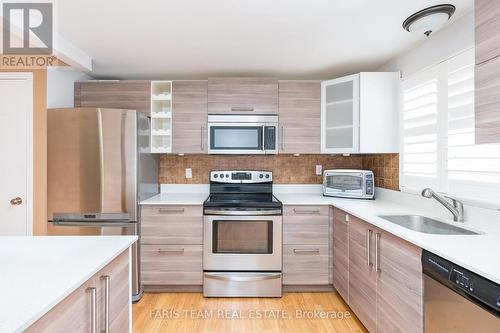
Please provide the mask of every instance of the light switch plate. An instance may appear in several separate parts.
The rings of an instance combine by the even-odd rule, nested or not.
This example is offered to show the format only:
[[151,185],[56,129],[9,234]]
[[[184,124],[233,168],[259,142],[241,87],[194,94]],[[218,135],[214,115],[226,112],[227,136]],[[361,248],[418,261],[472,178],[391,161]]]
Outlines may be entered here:
[[317,176],[321,176],[322,174],[322,165],[316,165],[316,174]]
[[185,177],[189,179],[192,178],[192,169],[190,168],[186,168],[185,171]]

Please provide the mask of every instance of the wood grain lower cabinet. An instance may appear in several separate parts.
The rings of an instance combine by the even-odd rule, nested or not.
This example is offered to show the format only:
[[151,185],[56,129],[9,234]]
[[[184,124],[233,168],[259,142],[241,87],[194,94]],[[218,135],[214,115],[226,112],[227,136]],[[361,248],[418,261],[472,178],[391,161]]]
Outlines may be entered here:
[[151,81],[145,80],[119,80],[115,81],[87,81],[75,82],[74,87],[74,103],[75,107],[89,107],[112,108],[130,109],[139,111],[149,116],[151,107]]
[[155,245],[162,244],[183,244],[202,245],[203,219],[203,211],[202,206],[153,205],[149,206],[142,206],[141,211],[141,244],[151,244]]
[[476,144],[496,143],[500,142],[500,57],[476,66],[475,69],[475,140]]
[[330,229],[329,212],[330,208],[327,206],[303,206],[285,205],[283,208],[283,285],[328,285],[330,278],[329,270],[330,252],[330,244],[329,239]]
[[321,127],[321,86],[320,81],[294,80],[279,80],[279,153],[320,153],[321,147],[321,137],[320,133]]
[[257,114],[278,114],[278,80],[273,78],[251,77],[243,77],[239,78],[208,78],[208,114],[243,114],[248,115]]
[[202,245],[143,245],[141,251],[141,259],[142,270],[141,275],[143,284],[148,285],[202,285]]
[[385,332],[389,333],[396,332],[413,333],[423,332],[423,284],[421,260],[421,249],[389,233],[379,230],[375,236],[377,237],[376,244],[378,248],[379,263],[377,275],[377,332]]
[[376,320],[377,285],[376,274],[373,265],[372,243],[374,238],[375,231],[373,227],[365,222],[351,216],[349,223],[349,305],[366,328],[371,332],[376,332],[377,325]]
[[329,276],[328,267],[328,245],[283,245],[283,285],[327,285]]
[[[370,332],[412,332],[419,333],[423,332],[423,281],[421,261],[421,249],[397,237],[353,216],[349,216],[348,229],[349,239],[348,246],[349,260],[348,265],[349,269],[348,282],[349,306]],[[339,243],[334,248],[346,249],[335,237],[333,241]],[[336,211],[337,216],[333,219],[340,223],[340,211]],[[343,281],[339,281],[339,285],[343,286]],[[334,231],[336,226],[341,224],[334,224]]]
[[141,269],[141,279],[144,286],[197,286],[202,285],[202,256],[203,211],[202,206],[176,205],[153,205],[141,207]]
[[304,245],[308,244],[313,245],[327,245],[329,242],[329,206],[291,206],[288,205],[283,207],[283,244],[289,245],[292,244]]
[[[129,272],[129,250],[121,254],[115,259],[54,307],[50,311],[28,328],[25,332],[34,333],[42,332],[51,333],[67,332],[82,333],[93,332],[93,328],[96,328],[95,332],[100,332],[105,330],[107,322],[109,322],[109,331],[118,333],[123,332],[129,332],[130,322],[130,310],[131,302]],[[109,304],[109,316],[107,321],[105,313],[106,304]],[[105,287],[108,282],[109,289]],[[95,327],[93,325],[95,316]]]
[[172,148],[172,153],[207,153],[207,147],[207,80],[189,80],[187,81],[173,81],[172,98],[172,107],[173,111],[172,116],[173,129]]
[[338,209],[334,209],[333,216],[333,261],[333,284],[338,292],[347,303],[349,302],[349,228],[348,224],[349,218],[348,214]]

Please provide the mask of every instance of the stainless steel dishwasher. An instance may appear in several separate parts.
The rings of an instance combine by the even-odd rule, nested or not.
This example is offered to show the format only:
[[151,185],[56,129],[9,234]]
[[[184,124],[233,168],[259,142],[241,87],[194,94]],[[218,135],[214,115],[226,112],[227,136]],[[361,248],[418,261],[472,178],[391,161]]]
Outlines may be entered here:
[[438,256],[424,250],[422,254],[422,261],[424,276],[424,311],[425,333],[437,332],[441,333],[445,332],[462,333],[479,332],[484,333],[493,332],[500,333],[500,285],[491,281]]

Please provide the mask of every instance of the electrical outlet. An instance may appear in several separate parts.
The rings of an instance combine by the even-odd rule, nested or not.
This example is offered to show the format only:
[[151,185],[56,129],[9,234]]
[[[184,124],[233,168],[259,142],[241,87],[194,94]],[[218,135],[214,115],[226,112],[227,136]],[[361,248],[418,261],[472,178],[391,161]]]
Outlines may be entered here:
[[192,169],[190,168],[186,168],[185,171],[185,177],[189,179],[192,178]]
[[322,165],[316,165],[316,174],[317,176],[321,176],[322,174]]

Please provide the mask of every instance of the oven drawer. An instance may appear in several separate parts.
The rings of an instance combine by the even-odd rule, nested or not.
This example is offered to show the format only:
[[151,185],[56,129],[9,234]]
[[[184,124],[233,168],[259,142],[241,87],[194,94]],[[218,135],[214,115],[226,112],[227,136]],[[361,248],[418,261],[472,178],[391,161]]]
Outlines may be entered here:
[[141,244],[202,244],[203,222],[203,211],[202,206],[189,206],[160,205],[156,206],[142,206],[141,213]]
[[141,248],[141,270],[142,283],[145,285],[202,285],[202,245],[143,245]]
[[272,272],[205,272],[203,278],[203,295],[206,297],[281,297],[282,293],[282,277],[281,273]]
[[322,245],[328,245],[329,243],[328,237],[329,233],[329,206],[283,206],[283,244],[298,244],[302,245],[309,244],[313,245],[317,244]]
[[327,285],[329,276],[328,266],[329,262],[328,257],[328,245],[285,245],[283,248],[283,284],[288,285]]

